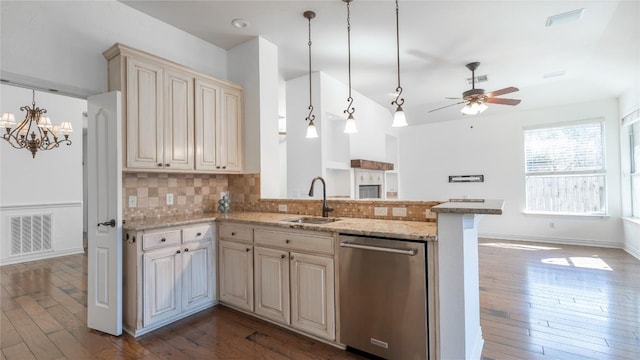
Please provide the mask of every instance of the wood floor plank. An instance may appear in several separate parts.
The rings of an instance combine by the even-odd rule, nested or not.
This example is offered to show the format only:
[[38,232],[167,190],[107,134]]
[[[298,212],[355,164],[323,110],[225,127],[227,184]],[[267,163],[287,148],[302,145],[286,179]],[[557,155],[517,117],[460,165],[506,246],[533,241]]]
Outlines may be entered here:
[[54,319],[49,312],[43,308],[30,296],[22,296],[15,299],[22,308],[40,328],[45,334],[47,334],[58,331],[64,329],[63,326]]
[[63,355],[59,350],[42,331],[22,309],[16,309],[6,313],[7,317],[12,323],[20,335],[26,345],[37,359],[45,360],[46,359],[55,359]]
[[66,330],[61,330],[56,332],[49,335],[49,337],[52,341],[62,352],[67,359],[89,359],[93,358],[91,350],[86,348],[76,341],[74,337]]
[[36,358],[30,350],[25,343],[22,342],[15,345],[2,349],[2,353],[5,359],[10,360],[37,360]]

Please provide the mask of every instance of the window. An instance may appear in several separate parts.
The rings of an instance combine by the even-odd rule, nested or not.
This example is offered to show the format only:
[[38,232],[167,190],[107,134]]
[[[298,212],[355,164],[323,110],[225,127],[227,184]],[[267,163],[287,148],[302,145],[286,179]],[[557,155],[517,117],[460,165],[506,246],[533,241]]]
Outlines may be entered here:
[[564,124],[541,128],[524,129],[526,192],[526,209],[530,212],[588,215],[606,215],[606,203],[604,151],[604,125],[602,121],[590,121],[570,124]]
[[630,168],[631,180],[632,202],[632,217],[640,217],[640,122],[637,121],[630,126],[630,160],[631,164]]

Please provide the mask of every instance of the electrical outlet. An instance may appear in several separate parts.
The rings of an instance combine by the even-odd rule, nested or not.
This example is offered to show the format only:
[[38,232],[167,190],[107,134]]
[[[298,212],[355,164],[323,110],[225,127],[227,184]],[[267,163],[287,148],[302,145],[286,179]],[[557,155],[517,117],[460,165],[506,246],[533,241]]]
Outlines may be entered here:
[[392,208],[392,214],[393,216],[406,217],[407,213],[406,212],[406,208],[397,207],[393,207],[395,208]]
[[137,206],[137,197],[135,196],[129,196],[128,201],[128,207],[131,208],[136,208]]
[[552,229],[556,228],[555,227],[555,223],[553,222],[549,222],[549,227]]
[[281,212],[287,212],[287,205],[285,204],[279,204],[278,207],[278,211]]
[[374,216],[387,216],[388,214],[388,208],[386,207],[374,207]]
[[168,193],[167,195],[166,193],[166,204],[169,205],[173,205],[174,203],[174,198],[172,193]]

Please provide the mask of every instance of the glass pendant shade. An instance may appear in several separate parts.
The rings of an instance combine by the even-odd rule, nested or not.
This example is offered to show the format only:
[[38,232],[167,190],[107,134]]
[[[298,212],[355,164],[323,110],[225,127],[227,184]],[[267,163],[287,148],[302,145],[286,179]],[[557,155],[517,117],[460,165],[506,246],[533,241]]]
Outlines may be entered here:
[[483,103],[479,103],[475,101],[471,101],[473,102],[468,103],[461,109],[461,113],[467,115],[475,115],[481,113],[487,109],[488,107],[487,105]]
[[355,120],[352,114],[349,114],[349,115],[346,122],[345,127],[344,133],[351,134],[353,133],[357,133],[357,129],[356,125]]
[[47,116],[42,116],[39,118],[38,125],[39,127],[44,129],[46,130],[51,129],[52,125],[50,118]]
[[60,126],[60,132],[63,134],[69,134],[73,132],[73,130],[72,126],[70,122],[62,122]]
[[408,125],[406,119],[405,113],[401,106],[398,106],[394,114],[393,120],[392,127],[404,127]]
[[1,118],[0,119],[0,127],[12,128],[12,127],[16,125],[15,117],[13,113],[6,112],[8,113],[3,113]]
[[315,125],[312,120],[308,125],[306,133],[306,138],[318,138],[318,135],[317,130]]

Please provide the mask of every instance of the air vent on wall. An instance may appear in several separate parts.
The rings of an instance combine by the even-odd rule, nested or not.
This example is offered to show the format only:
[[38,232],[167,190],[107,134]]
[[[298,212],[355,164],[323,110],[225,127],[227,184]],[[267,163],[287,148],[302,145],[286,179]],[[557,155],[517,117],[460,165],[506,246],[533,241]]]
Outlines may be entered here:
[[21,255],[51,250],[52,246],[52,214],[37,214],[35,215],[10,216],[10,223],[11,255]]

